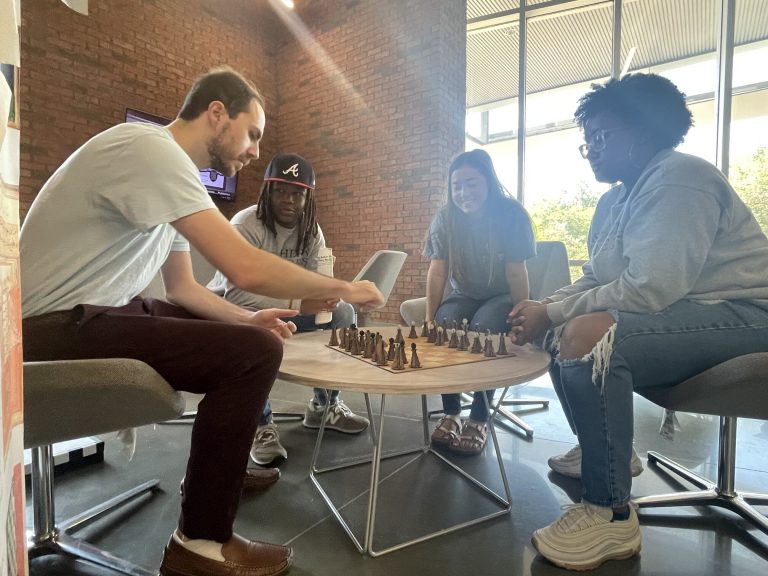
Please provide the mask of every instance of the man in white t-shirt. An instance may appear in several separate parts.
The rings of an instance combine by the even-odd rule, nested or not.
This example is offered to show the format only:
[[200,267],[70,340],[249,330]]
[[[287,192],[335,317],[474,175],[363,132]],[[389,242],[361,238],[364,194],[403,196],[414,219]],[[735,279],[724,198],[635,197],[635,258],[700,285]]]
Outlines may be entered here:
[[[310,270],[317,271],[319,251],[325,247],[325,239],[316,217],[315,189],[316,179],[312,165],[302,156],[291,152],[273,156],[266,170],[258,203],[239,212],[231,220],[231,224],[253,245]],[[308,331],[326,327],[347,327],[356,322],[356,314],[352,305],[346,302],[317,300],[304,300],[299,303],[271,298],[239,289],[219,271],[207,287],[231,302],[252,309],[293,307],[300,310],[300,315],[291,318],[299,331]],[[353,413],[339,398],[339,390],[331,390],[329,395],[324,388],[315,388],[313,397],[309,402],[302,422],[306,428],[320,429],[326,404],[331,403],[326,416],[326,428],[349,434],[358,434],[369,426],[368,419]],[[281,443],[269,401],[260,417],[250,454],[255,464],[266,465],[287,457],[287,452]],[[329,309],[333,311],[331,319],[323,324],[316,323],[316,314]]]
[[[281,298],[331,300],[340,298],[368,307],[382,304],[383,297],[373,284],[345,282],[320,275],[253,247],[227,221],[216,208],[199,179],[199,169],[210,167],[230,177],[257,156],[265,122],[263,99],[251,82],[229,68],[217,68],[200,77],[189,91],[177,118],[166,128],[144,124],[120,124],[93,137],[72,154],[43,186],[27,215],[21,230],[21,258],[24,356],[27,361],[88,358],[131,357],[147,362],[176,389],[204,394],[193,429],[179,525],[166,546],[160,576],[277,575],[288,569],[294,556],[291,548],[246,540],[232,530],[256,423],[253,415],[262,410],[282,359],[282,340],[295,332],[290,310],[270,309],[253,311],[231,304],[195,282],[189,253],[189,242],[240,289]],[[159,270],[163,276],[167,302],[137,297]],[[237,343],[213,348],[211,342]]]

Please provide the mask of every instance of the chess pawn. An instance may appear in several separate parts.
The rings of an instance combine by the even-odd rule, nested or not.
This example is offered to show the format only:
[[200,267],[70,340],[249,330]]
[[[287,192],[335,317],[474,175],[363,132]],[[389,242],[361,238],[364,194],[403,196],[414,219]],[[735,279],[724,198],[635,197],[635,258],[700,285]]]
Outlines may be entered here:
[[[357,334],[357,328],[349,328],[348,335],[346,344],[345,349],[346,351],[352,353],[353,343],[358,341]],[[359,347],[359,341],[358,344]]]
[[404,367],[408,364],[408,359],[406,353],[405,347],[405,343],[403,342],[398,345],[398,353],[399,353],[401,357],[401,361]]
[[414,339],[418,338],[416,330],[415,322],[411,322],[410,331],[408,337],[410,339]]
[[356,356],[361,354],[360,345],[360,341],[356,334],[353,334],[350,338],[350,343],[351,343],[349,351],[351,355],[356,355]]
[[429,335],[429,331],[428,322],[425,320],[422,326],[421,337],[427,338]]
[[499,337],[499,342],[497,354],[500,355],[507,355],[509,354],[506,347],[506,343],[505,340],[506,340],[504,332],[500,332]]
[[457,350],[462,351],[467,351],[469,348],[469,342],[466,331],[462,330],[457,347]]
[[403,336],[401,327],[398,326],[397,331],[395,338],[395,342],[400,343],[400,344],[404,343],[404,338]]
[[411,349],[412,353],[410,363],[410,368],[421,368],[421,366],[416,350],[417,347],[415,343],[411,343]]
[[393,345],[395,347],[393,363],[390,367],[394,370],[403,370],[404,368],[401,351],[401,344],[394,342]]
[[471,346],[470,352],[474,354],[482,353],[483,352],[483,348],[480,339],[479,335],[476,331],[473,341],[472,348]]
[[394,338],[390,337],[389,340],[389,345],[386,357],[387,361],[392,361],[395,359],[396,345]]
[[485,341],[484,352],[484,356],[487,357],[495,357],[496,355],[495,351],[494,350],[493,343],[490,337],[486,337]]
[[444,331],[442,327],[443,326],[438,326],[436,330],[436,338],[435,345],[438,346],[442,346],[444,343]]
[[386,365],[387,361],[387,357],[384,345],[384,340],[377,334],[376,346],[376,350],[374,358],[377,365],[382,366]]
[[448,348],[458,348],[458,341],[457,332],[455,328],[454,328],[452,329],[451,330],[451,334],[448,345]]
[[368,359],[373,358],[374,349],[375,341],[375,335],[372,333],[370,333],[367,338],[364,351],[363,353],[363,357]]
[[366,346],[367,341],[366,332],[362,330],[360,330],[359,335],[359,353],[360,355],[364,354],[364,353]]
[[329,346],[334,347],[340,346],[339,345],[339,341],[336,327],[332,327],[331,331],[331,335],[329,343]]

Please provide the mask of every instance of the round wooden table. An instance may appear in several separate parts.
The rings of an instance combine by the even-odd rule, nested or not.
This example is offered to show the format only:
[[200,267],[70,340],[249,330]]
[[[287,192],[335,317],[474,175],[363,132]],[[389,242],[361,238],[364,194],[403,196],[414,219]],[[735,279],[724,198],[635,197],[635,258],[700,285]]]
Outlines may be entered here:
[[[318,434],[310,469],[310,477],[333,513],[361,553],[377,556],[508,513],[511,508],[511,496],[493,423],[495,419],[491,416],[489,429],[506,495],[498,494],[431,447],[426,406],[426,395],[505,388],[529,381],[547,372],[550,361],[549,354],[531,346],[507,346],[512,355],[463,364],[424,369],[410,369],[394,373],[379,367],[367,360],[345,354],[337,349],[329,347],[330,331],[319,331],[296,335],[286,342],[279,374],[282,379],[308,386],[364,393],[371,426],[369,430],[373,451],[369,458],[355,461],[345,460],[345,464],[318,469],[317,463],[321,448],[325,425],[325,416]],[[415,452],[425,455],[434,455],[481,489],[501,506],[500,510],[379,550],[373,549],[380,465],[382,459]],[[358,465],[365,462],[372,464],[365,535],[361,541],[354,533],[320,483],[318,476],[322,473]],[[424,445],[417,449],[409,449],[381,456],[386,396],[391,394],[421,395],[422,399]],[[377,427],[371,409],[370,394],[381,395],[381,401]],[[387,339],[395,334],[397,328],[375,327]],[[429,354],[430,345],[419,339],[418,356]],[[410,340],[406,338],[406,350],[410,353],[409,346]]]

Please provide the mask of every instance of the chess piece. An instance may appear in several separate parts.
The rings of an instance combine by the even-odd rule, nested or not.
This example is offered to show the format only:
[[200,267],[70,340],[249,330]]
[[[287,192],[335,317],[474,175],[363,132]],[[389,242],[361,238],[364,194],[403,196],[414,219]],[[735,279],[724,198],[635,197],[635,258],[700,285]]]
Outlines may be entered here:
[[371,333],[368,333],[364,350],[363,355],[364,358],[373,358],[374,349],[375,341],[375,334]]
[[340,342],[339,347],[342,348],[346,350],[347,343],[348,337],[348,329],[345,327],[341,329],[340,334]]
[[397,331],[395,338],[395,342],[402,344],[404,343],[404,338],[402,332],[402,330],[400,326],[398,326]]
[[395,347],[393,363],[390,367],[394,370],[402,370],[405,368],[403,364],[401,350],[401,344],[394,341],[393,346]]
[[354,332],[350,338],[351,344],[349,352],[353,355],[357,356],[361,354],[360,345],[360,340]]
[[499,337],[499,342],[497,354],[500,355],[507,355],[509,354],[506,347],[506,336],[504,332],[500,332]]
[[405,343],[403,342],[398,345],[398,353],[400,354],[401,360],[402,363],[404,367],[408,364],[408,359],[406,353],[405,347]]
[[329,346],[334,347],[335,347],[339,346],[339,342],[337,330],[334,326],[331,330],[331,335],[329,343]]
[[410,332],[409,333],[408,338],[410,339],[414,339],[418,338],[416,330],[415,322],[411,322]]
[[496,355],[493,345],[492,339],[487,335],[485,339],[484,354],[485,357],[495,357]]
[[411,343],[411,349],[412,353],[410,363],[410,368],[422,368],[417,354],[416,349],[417,348],[416,343]]
[[345,351],[352,353],[353,342],[357,341],[357,328],[350,328],[348,332],[347,343],[346,341]]
[[428,343],[434,343],[436,342],[437,334],[437,330],[434,322],[430,322],[429,325],[429,330],[427,340]]
[[435,345],[438,346],[442,346],[444,343],[444,331],[442,326],[438,326],[436,330],[436,338]]
[[462,321],[462,327],[466,335],[467,332],[468,334],[468,326],[469,322],[468,321],[466,318],[463,318]]
[[387,357],[384,345],[384,339],[379,335],[377,335],[376,344],[376,352],[374,357],[375,361],[378,366],[382,366],[386,365],[387,361]]
[[393,361],[395,357],[396,348],[395,347],[396,344],[394,338],[390,337],[389,340],[389,345],[386,357],[387,361]]
[[475,332],[475,334],[470,352],[474,354],[482,353],[483,349],[482,345],[480,341],[479,333]]
[[428,322],[425,320],[422,326],[422,330],[420,336],[425,338],[428,337],[429,333]]
[[462,351],[467,351],[469,348],[469,342],[468,337],[466,331],[462,330],[457,347],[457,350]]
[[454,328],[452,329],[451,330],[451,335],[448,344],[448,348],[458,348],[458,341],[457,332],[455,328]]

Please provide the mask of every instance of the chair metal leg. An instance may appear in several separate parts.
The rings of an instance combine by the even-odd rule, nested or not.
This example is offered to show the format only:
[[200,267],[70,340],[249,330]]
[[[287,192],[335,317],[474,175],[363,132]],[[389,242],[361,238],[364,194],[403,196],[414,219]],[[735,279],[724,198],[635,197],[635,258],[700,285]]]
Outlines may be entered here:
[[27,547],[29,559],[51,554],[67,554],[130,576],[154,576],[158,573],[117,557],[69,534],[113,510],[117,507],[134,499],[157,489],[159,485],[159,480],[153,480],[142,484],[57,525],[55,521],[55,509],[53,495],[54,464],[52,446],[48,445],[31,449],[31,486],[33,509],[33,530],[28,539]]
[[746,493],[741,494],[735,491],[735,462],[736,428],[737,419],[733,417],[720,417],[718,472],[717,482],[710,481],[656,452],[648,452],[648,462],[661,466],[664,471],[677,475],[701,490],[642,497],[632,500],[639,507],[692,506],[710,505],[725,508],[737,514],[764,532],[768,535],[768,518],[750,504],[768,505],[768,494]]

